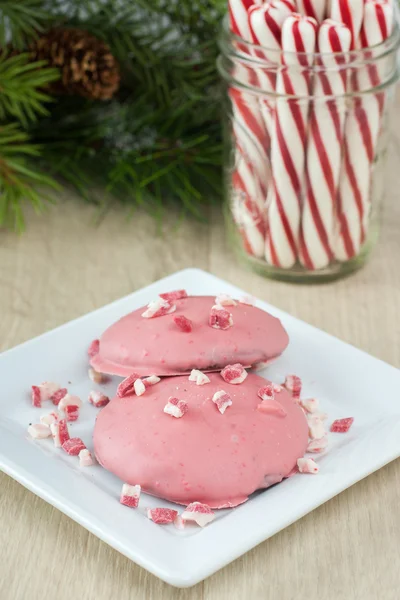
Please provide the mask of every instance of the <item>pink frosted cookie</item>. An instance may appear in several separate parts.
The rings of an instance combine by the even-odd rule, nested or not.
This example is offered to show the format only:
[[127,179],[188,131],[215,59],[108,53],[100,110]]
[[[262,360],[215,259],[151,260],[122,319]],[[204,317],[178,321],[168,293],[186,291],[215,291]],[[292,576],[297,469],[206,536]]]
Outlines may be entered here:
[[[210,315],[215,304],[215,297],[208,296],[194,296],[170,300],[175,307],[174,312],[151,318],[142,317],[146,312],[143,307],[125,316],[105,331],[100,339],[99,352],[91,357],[91,364],[96,371],[127,377],[134,371],[140,377],[151,375],[167,376],[188,373],[193,369],[204,371],[220,370],[226,365],[240,363],[247,367],[274,359],[284,351],[288,343],[288,336],[280,321],[261,309],[237,302],[222,309],[231,314],[232,325],[225,329],[210,326]],[[190,322],[190,328],[182,328],[176,324],[180,317],[185,317],[182,323]]]
[[[226,411],[218,411],[213,398],[219,392],[228,386],[219,373],[211,373],[208,385],[197,386],[184,377],[166,378],[156,385],[148,388],[143,396],[130,395],[112,400],[98,415],[94,432],[94,446],[96,456],[101,465],[131,485],[140,484],[144,492],[185,505],[195,502],[205,503],[212,508],[235,506],[243,502],[256,490],[279,482],[291,473],[307,450],[308,440],[308,423],[302,409],[285,389],[275,394],[274,402],[282,406],[283,415],[259,410],[260,401],[259,390],[271,382],[251,373],[241,384],[229,386],[229,396],[231,403]],[[183,418],[173,418],[164,412],[164,407],[171,396],[187,403],[188,409]]]

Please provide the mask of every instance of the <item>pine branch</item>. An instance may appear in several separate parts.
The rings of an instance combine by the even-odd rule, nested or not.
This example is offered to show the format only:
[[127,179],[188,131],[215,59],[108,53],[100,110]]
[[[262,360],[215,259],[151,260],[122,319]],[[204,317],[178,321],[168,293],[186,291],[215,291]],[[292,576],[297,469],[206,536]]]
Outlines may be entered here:
[[11,42],[14,48],[22,49],[29,40],[35,38],[44,29],[46,22],[50,20],[51,16],[49,12],[43,9],[43,0],[0,0],[0,47],[5,47],[7,43]]
[[4,225],[13,227],[16,231],[22,231],[24,227],[23,206],[25,202],[30,202],[38,214],[44,209],[45,203],[53,201],[48,195],[38,189],[46,188],[59,189],[58,184],[51,178],[36,168],[30,167],[30,160],[39,157],[41,150],[39,146],[31,143],[27,134],[19,129],[16,123],[0,126],[0,226]]
[[46,61],[29,62],[29,54],[23,54],[8,56],[4,52],[0,57],[0,121],[4,121],[8,117],[13,117],[19,120],[23,127],[27,126],[29,122],[35,121],[38,117],[49,114],[45,104],[52,100],[50,96],[40,89],[59,78],[58,69],[46,68]]

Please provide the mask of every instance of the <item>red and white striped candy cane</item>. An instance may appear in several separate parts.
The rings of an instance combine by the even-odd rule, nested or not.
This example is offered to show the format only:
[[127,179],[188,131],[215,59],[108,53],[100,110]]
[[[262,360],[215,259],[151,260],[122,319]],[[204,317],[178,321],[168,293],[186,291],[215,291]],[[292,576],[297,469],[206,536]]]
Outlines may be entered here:
[[[338,229],[335,248],[336,259],[345,261],[357,255],[366,238],[370,212],[371,200],[370,196],[372,168],[376,150],[377,141],[381,125],[384,97],[384,93],[372,94],[368,93],[355,98],[346,121],[344,143],[344,161],[338,200]],[[386,1],[366,0],[364,11],[364,18],[360,40],[363,46],[375,46],[389,37],[393,29],[394,17],[392,5]],[[352,79],[355,91],[362,91],[380,85],[385,68],[385,61],[380,58],[379,65],[371,63],[358,69]],[[373,59],[374,51],[372,50],[369,58]]]
[[346,111],[346,102],[344,98],[347,84],[347,75],[344,67],[348,59],[346,53],[350,50],[351,32],[346,25],[328,19],[321,24],[318,34],[319,66],[325,69],[317,72],[314,77],[313,93],[314,99],[311,111],[306,163],[306,192],[303,206],[299,256],[302,264],[309,269],[319,269],[328,265],[334,258],[334,241],[337,193],[341,166],[343,135]]
[[351,44],[351,49],[354,49],[359,36],[363,18],[364,0],[330,0],[329,17],[336,21],[344,23],[350,30],[352,39]]
[[309,105],[310,81],[309,68],[314,59],[317,23],[313,18],[294,14],[285,20],[282,29],[282,68],[277,77],[276,88],[277,94],[297,96],[293,98],[277,97],[273,136],[271,142],[272,194],[268,200],[268,225],[265,256],[268,263],[283,268],[289,268],[293,266],[297,258],[299,239],[302,197],[304,180],[304,169]]
[[[253,50],[254,55],[270,65],[263,69],[257,69],[257,73],[260,87],[265,93],[270,93],[275,91],[276,79],[276,69],[280,60],[281,42],[281,32],[283,23],[286,18],[295,11],[295,7],[291,0],[273,0],[268,4],[253,6],[248,10],[248,16],[251,38],[253,43],[263,48]],[[261,110],[265,121],[267,131],[271,134],[273,123],[273,118],[274,102],[261,98],[260,103]]]
[[261,1],[249,0],[228,0],[228,7],[230,23],[230,30],[236,35],[242,38],[247,42],[251,40],[250,30],[248,20],[247,12],[252,6],[263,3]]
[[319,23],[323,21],[326,16],[327,10],[327,0],[296,0],[297,7],[297,11],[301,14],[306,15],[312,17]]

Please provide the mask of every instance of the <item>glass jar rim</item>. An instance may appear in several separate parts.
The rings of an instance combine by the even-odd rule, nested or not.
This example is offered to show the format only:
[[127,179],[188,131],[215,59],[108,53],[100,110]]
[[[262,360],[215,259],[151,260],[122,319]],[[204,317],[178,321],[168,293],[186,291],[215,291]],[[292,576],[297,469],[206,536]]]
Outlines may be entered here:
[[[265,46],[258,45],[247,41],[229,30],[229,15],[225,16],[222,22],[222,26],[219,41],[221,51],[225,54],[225,49],[229,47],[229,52],[239,58],[243,58],[250,64],[254,63],[255,67],[259,68],[267,65],[281,63],[281,55],[288,58],[296,56],[296,62],[301,63],[301,58],[308,60],[311,55],[317,63],[319,58],[323,64],[324,57],[335,58],[339,66],[342,57],[344,63],[342,67],[348,69],[350,65],[372,62],[383,58],[390,53],[398,50],[400,46],[400,30],[395,11],[394,26],[391,35],[381,43],[369,47],[351,50],[347,52],[340,52],[322,53],[318,52],[310,53],[291,52],[279,50]],[[263,59],[262,54],[268,52],[268,59]],[[270,57],[276,55],[277,61],[271,61]],[[240,51],[240,47],[245,47],[248,51]]]

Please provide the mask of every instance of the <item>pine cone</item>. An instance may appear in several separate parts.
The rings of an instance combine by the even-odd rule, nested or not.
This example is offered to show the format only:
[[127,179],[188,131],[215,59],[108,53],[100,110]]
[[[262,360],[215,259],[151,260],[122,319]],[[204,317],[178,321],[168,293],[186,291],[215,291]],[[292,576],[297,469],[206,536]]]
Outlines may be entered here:
[[32,60],[47,60],[50,66],[59,68],[61,73],[60,79],[49,86],[48,90],[54,94],[66,94],[77,95],[92,99],[105,100],[112,98],[119,88],[120,80],[120,71],[118,62],[113,56],[109,47],[103,41],[98,39],[86,31],[74,28],[69,29],[60,27],[49,30],[35,41],[30,47]]

